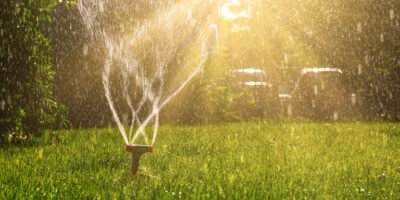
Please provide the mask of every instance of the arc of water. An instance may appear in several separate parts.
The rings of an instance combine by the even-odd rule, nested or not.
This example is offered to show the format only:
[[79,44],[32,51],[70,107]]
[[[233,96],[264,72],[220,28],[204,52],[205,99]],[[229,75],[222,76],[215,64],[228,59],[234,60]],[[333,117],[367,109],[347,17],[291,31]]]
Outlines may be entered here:
[[[133,72],[136,72],[137,65],[138,65],[137,61],[133,63],[133,69],[128,66],[130,66],[128,62],[126,61],[125,60],[126,73],[122,73],[123,79],[123,94],[127,103],[129,108],[130,108],[131,114],[132,117],[131,122],[128,138],[131,138],[131,135],[133,130],[135,121],[139,121],[137,122],[140,123],[140,120],[136,110],[132,104],[131,98],[128,91],[128,86],[129,88],[130,83],[128,75],[130,75],[132,72],[128,69],[132,69]],[[143,134],[146,143],[149,145],[149,143],[147,135],[143,132],[142,136]]]
[[[158,100],[155,100],[154,91],[151,90],[153,83],[156,78],[163,80],[160,76],[164,73],[158,69],[157,76],[150,81],[143,81],[142,86],[138,88],[143,88],[143,93],[142,98],[137,109],[135,109],[131,102],[131,98],[129,94],[128,89],[130,82],[128,75],[134,75],[136,80],[143,79],[143,73],[138,73],[138,62],[134,58],[131,64],[125,59],[125,64],[122,68],[124,73],[122,73],[123,83],[123,94],[131,111],[132,119],[129,132],[128,138],[131,138],[132,132],[134,128],[135,121],[140,125],[141,123],[138,115],[136,114],[140,112],[142,107],[147,100],[158,103]],[[125,48],[122,42],[121,45],[118,45],[118,53],[122,54],[124,53],[123,49]],[[144,136],[145,141],[149,146],[149,141],[147,136],[144,130],[139,133]],[[160,86],[158,97],[162,94],[162,89],[161,91],[162,86]],[[126,56],[134,56],[132,55],[123,55]]]
[[[177,89],[170,95],[159,105],[157,109],[153,109],[153,110],[149,116],[145,119],[139,127],[135,134],[133,140],[132,138],[131,143],[134,143],[137,138],[138,137],[140,132],[145,128],[152,118],[159,114],[159,110],[160,110],[168,103],[169,103],[171,99],[175,96],[180,93],[180,92],[187,84],[200,70],[203,65],[207,59],[208,58],[208,54],[205,54],[202,58],[202,59],[198,65],[195,69],[182,84],[178,89]],[[157,133],[154,133],[153,138],[152,144],[154,144],[156,137]]]
[[105,94],[114,118],[121,133],[126,144],[130,144],[128,143],[128,139],[126,135],[125,130],[123,126],[115,109],[113,101],[112,102],[109,86],[109,79],[108,79],[110,71],[110,67],[109,67],[111,64],[109,59],[106,59],[105,64],[106,65],[105,70],[103,73],[103,85],[105,89]]
[[[179,87],[162,101],[164,85],[164,76],[171,58],[191,41],[196,33],[196,22],[191,17],[192,15],[191,10],[188,16],[190,28],[186,29],[187,22],[178,17],[186,10],[186,4],[180,3],[173,5],[173,2],[168,1],[168,10],[157,15],[155,19],[146,20],[141,24],[137,24],[134,28],[133,38],[126,43],[126,38],[118,41],[111,39],[105,34],[107,30],[102,28],[96,24],[96,19],[103,10],[103,7],[106,0],[79,0],[79,10],[84,19],[84,22],[92,37],[104,41],[106,45],[107,53],[102,80],[105,90],[105,94],[114,118],[126,144],[131,144],[135,142],[139,135],[143,135],[147,144],[149,144],[149,139],[145,132],[145,127],[150,123],[154,122],[153,137],[151,141],[152,146],[155,141],[159,126],[159,113],[161,109],[177,95],[200,70],[207,59],[208,55],[204,53],[200,62]],[[123,87],[122,92],[129,108],[132,117],[128,136],[115,107],[113,98],[110,91],[110,83],[111,65],[116,61],[125,61],[125,67],[122,76]],[[155,53],[157,60],[155,73],[149,79],[144,71],[144,67],[140,67],[140,61],[133,56],[143,56],[140,52],[130,52],[128,47],[138,48],[137,50],[148,41],[153,41],[149,31],[161,31],[165,36],[164,40],[153,43],[151,42],[150,51]],[[149,101],[149,113],[142,123],[139,114],[142,109],[148,105]],[[133,100],[130,91],[131,77],[134,77],[135,83]],[[181,40],[175,40],[176,36],[182,33],[183,37]],[[132,137],[135,123],[139,125]],[[135,99],[137,92],[141,93],[141,97]],[[137,104],[132,104],[132,102],[140,102]],[[144,55],[146,55],[146,49],[144,49]],[[175,29],[167,29],[171,27]],[[131,55],[137,53],[139,55]],[[112,55],[118,55],[119,57]]]
[[[155,73],[155,75],[151,80],[151,81],[146,82],[145,91],[142,100],[139,105],[140,105],[136,112],[137,114],[140,110],[141,106],[147,99],[151,102],[153,102],[152,106],[152,110],[158,110],[157,108],[159,104],[160,98],[161,97],[163,93],[164,81],[163,77],[166,65],[167,66],[168,61],[169,63],[170,54],[177,50],[165,50],[169,53],[168,54],[163,56],[163,57],[159,55],[157,56],[162,58],[160,63],[159,64]],[[159,115],[157,111],[157,114],[153,117],[151,118],[154,120],[155,126],[154,124],[153,134],[158,131],[159,119]],[[153,89],[152,89],[154,81],[158,79],[160,81],[160,85],[159,85],[155,96]],[[147,137],[144,131],[144,129],[143,129],[138,133],[140,133],[145,137],[147,144],[148,142]],[[131,127],[130,132],[130,136],[133,129],[132,127]],[[139,127],[141,123],[138,119],[138,122]],[[174,49],[171,47],[169,47],[169,49]],[[157,48],[155,47],[153,46],[153,48]],[[131,136],[128,137],[131,138]]]
[[[148,121],[144,127],[146,127],[148,123],[152,120],[154,121],[153,136],[152,143],[153,145],[157,134],[159,123],[159,104],[161,97],[163,94],[164,80],[163,75],[168,62],[171,55],[175,53],[177,49],[176,47],[168,46],[165,54],[167,54],[166,56],[162,57],[159,55],[157,56],[162,58],[159,64],[155,73],[155,75],[151,82],[149,89],[151,89],[153,85],[154,80],[158,79],[160,82],[157,93],[155,96],[149,96],[150,102],[153,102],[152,109],[153,116],[149,116]],[[139,134],[144,132],[144,128],[142,129],[138,129],[138,131],[135,135],[134,139],[130,140],[133,144]],[[147,94],[153,94],[154,91],[151,92]],[[139,123],[139,127],[143,124]],[[159,54],[159,52],[156,53]]]
[[[160,106],[159,102],[162,95],[163,83],[164,79],[160,77],[163,75],[163,71],[164,67],[160,67],[157,69],[160,69],[161,73],[159,73],[161,82],[159,90],[158,99],[154,102],[153,106],[152,111],[142,124],[140,124],[140,125],[130,143],[134,143],[137,138],[138,137],[140,132],[144,130],[144,129],[148,124],[154,118],[155,122],[154,126],[152,144],[150,145],[153,145],[155,141],[157,135],[159,122],[158,120],[159,118],[159,111],[175,96],[183,89],[186,85],[200,70],[204,63],[207,59],[209,55],[205,52],[203,52],[203,54],[202,59],[198,65],[195,69],[188,77],[178,89],[164,100],[164,101]],[[171,55],[175,53],[179,47],[174,46],[176,47],[169,46],[170,50],[168,51],[167,49],[167,54],[171,54]],[[168,61],[166,60],[165,60],[161,62],[161,66],[166,66]],[[185,43],[184,41],[182,46],[185,46],[186,42]],[[166,56],[165,58],[170,58],[170,56]],[[200,39],[201,37],[201,33],[199,37]]]

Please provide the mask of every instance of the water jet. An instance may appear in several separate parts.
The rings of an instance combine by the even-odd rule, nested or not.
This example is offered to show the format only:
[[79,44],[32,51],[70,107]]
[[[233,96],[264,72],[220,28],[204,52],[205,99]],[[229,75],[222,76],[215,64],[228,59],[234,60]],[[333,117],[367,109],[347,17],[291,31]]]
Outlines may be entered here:
[[[126,1],[112,0],[108,1],[102,0],[78,0],[78,9],[92,42],[100,45],[105,54],[104,61],[104,70],[102,74],[102,81],[107,102],[120,133],[126,144],[126,151],[132,152],[132,176],[137,174],[139,167],[139,161],[142,155],[147,152],[152,152],[152,147],[156,139],[158,131],[160,112],[201,70],[209,55],[219,51],[215,43],[218,43],[218,25],[211,25],[212,31],[216,35],[213,47],[209,47],[208,30],[203,30],[208,21],[209,10],[216,5],[217,0],[201,1],[184,0],[175,3],[159,1],[155,7],[154,15],[138,19],[138,23],[129,24],[121,22],[120,26],[107,26],[115,20],[107,21],[102,21],[98,19],[113,19],[115,14],[107,14],[118,12],[129,14],[125,8],[136,5]],[[138,141],[141,136],[146,145],[137,145]],[[113,27],[124,27],[125,32]],[[148,6],[153,7],[153,3],[149,2]],[[84,47],[83,53],[86,54],[86,47]],[[146,8],[146,2],[142,5]],[[146,127],[152,126],[152,130]]]

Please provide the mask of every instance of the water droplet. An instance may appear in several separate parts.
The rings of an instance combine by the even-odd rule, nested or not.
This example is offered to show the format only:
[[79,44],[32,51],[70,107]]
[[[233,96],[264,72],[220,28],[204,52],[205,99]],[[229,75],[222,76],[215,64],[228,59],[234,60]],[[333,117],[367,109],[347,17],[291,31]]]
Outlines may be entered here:
[[84,44],[83,49],[83,55],[86,56],[88,52],[88,45],[86,44]]
[[13,52],[10,46],[8,48],[8,60],[11,60],[13,57]]
[[104,12],[104,1],[100,1],[99,4],[99,8],[100,12]]
[[390,20],[393,20],[394,18],[394,10],[390,10]]
[[352,93],[354,94],[351,94],[351,104],[354,105],[355,105],[356,101],[356,94]]
[[358,64],[358,75],[361,75],[362,73],[362,65],[360,64]]
[[192,10],[190,9],[189,8],[187,16],[187,20],[190,20],[192,17]]
[[384,34],[382,33],[381,32],[380,37],[381,43],[385,42],[384,41]]
[[287,113],[290,118],[293,114],[293,109],[291,104],[289,104],[287,108]]
[[19,4],[16,4],[15,10],[15,14],[17,14],[21,11],[20,10]]
[[315,84],[313,88],[314,90],[314,94],[317,95],[318,95],[318,86],[316,85]]
[[5,106],[5,100],[1,100],[1,103],[0,104],[1,110],[4,110]]
[[358,32],[362,32],[362,25],[363,24],[359,23],[357,25],[357,30]]
[[306,34],[310,37],[314,36],[313,35],[313,31],[311,30],[307,31]]
[[125,112],[122,116],[122,123],[126,125],[128,124],[128,114],[126,113]]

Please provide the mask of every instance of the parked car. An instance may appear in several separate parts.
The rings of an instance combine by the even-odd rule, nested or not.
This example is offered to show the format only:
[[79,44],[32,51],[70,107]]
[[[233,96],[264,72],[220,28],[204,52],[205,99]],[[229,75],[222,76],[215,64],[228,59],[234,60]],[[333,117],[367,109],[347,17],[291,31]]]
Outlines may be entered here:
[[292,95],[288,94],[282,94],[284,93],[278,95],[279,99],[279,117],[292,117],[293,115]]
[[343,71],[338,68],[303,68],[294,90],[292,93],[295,114],[301,116],[322,119],[332,119],[336,120],[339,116],[343,116],[348,111],[350,106],[355,104],[355,94],[351,94],[346,88],[343,78]]
[[274,113],[275,104],[278,102],[278,94],[274,91],[276,91],[268,79],[266,73],[262,69],[254,68],[246,68],[244,69],[238,69],[231,71],[229,77],[229,81],[228,87],[231,92],[238,94],[244,92],[248,92],[251,96],[251,100],[253,100],[256,105],[257,113],[261,116],[272,116]]

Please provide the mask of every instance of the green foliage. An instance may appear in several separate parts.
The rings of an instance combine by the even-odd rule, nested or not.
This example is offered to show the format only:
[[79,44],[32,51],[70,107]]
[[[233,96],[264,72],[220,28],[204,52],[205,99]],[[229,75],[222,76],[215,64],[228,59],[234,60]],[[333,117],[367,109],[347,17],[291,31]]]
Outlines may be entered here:
[[20,1],[1,1],[0,4],[1,9],[0,14],[0,42],[0,83],[1,87],[0,96],[1,105],[0,116],[0,141],[3,142],[10,136],[39,135],[43,129],[54,127],[65,122],[60,112],[66,108],[54,101],[51,90],[53,86],[52,82],[54,74],[52,70],[52,64],[49,55],[51,49],[48,41],[39,30],[43,21],[51,21],[48,14],[54,2],[52,1]]
[[233,68],[226,62],[226,58],[222,55],[212,55],[209,59],[204,68],[198,75],[196,79],[192,80],[186,91],[182,92],[186,94],[177,96],[174,100],[173,105],[166,109],[165,112],[173,112],[177,110],[179,114],[176,116],[170,118],[168,122],[178,122],[181,124],[215,124],[229,122],[246,121],[258,116],[260,112],[257,107],[251,92],[245,90],[239,91],[233,91],[229,87],[233,80],[229,77],[229,75]]
[[256,103],[253,98],[252,94],[244,89],[240,92],[236,92],[230,91],[226,84],[228,80],[223,79],[218,82],[208,85],[206,92],[207,101],[204,104],[204,108],[207,112],[202,117],[208,119],[208,123],[217,123],[239,121],[246,121],[252,118],[257,116],[257,110]]
[[232,110],[232,104],[235,103],[239,95],[229,91],[227,86],[223,83],[219,82],[216,83],[212,82],[207,88],[206,92],[207,100],[204,104],[206,111],[204,118],[209,118],[208,122],[219,123],[229,121],[239,120],[240,118],[238,115],[237,110]]
[[[0,148],[0,199],[95,199],[260,199],[397,199],[400,194],[400,137],[400,124],[378,123],[278,123],[261,122],[257,123],[243,123],[214,126],[162,126],[152,153],[145,154],[141,157],[139,174],[144,171],[145,176],[137,176],[132,180],[130,172],[132,155],[125,151],[123,141],[117,129],[95,129],[49,132],[34,141],[34,145],[24,148]],[[159,177],[154,178],[146,175]]]
[[[219,80],[230,70],[240,68],[260,68],[264,70],[276,91],[281,85],[282,93],[291,94],[302,67],[335,67],[343,69],[349,93],[356,93],[360,107],[351,111],[365,118],[376,116],[396,120],[400,114],[399,57],[399,4],[394,1],[360,2],[344,0],[328,1],[313,1],[291,0],[287,1],[265,0],[256,0],[252,1],[243,1],[232,10],[249,12],[250,18],[244,17],[227,20],[212,15],[210,22],[218,24],[219,38],[219,54],[212,55],[200,77],[185,89],[187,95],[179,95],[167,110],[162,111],[162,120],[183,123],[207,123],[245,119],[234,108],[247,95],[231,94],[225,88],[226,84]],[[101,77],[103,66],[104,50],[101,46],[101,41],[89,42],[96,39],[89,35],[83,26],[75,2],[64,2],[53,9],[48,35],[51,39],[53,51],[52,55],[56,68],[55,82],[57,86],[54,90],[56,99],[68,106],[68,119],[74,127],[104,126],[113,122],[104,94]],[[105,5],[105,11],[97,17],[99,22],[96,26],[105,27],[112,37],[117,37],[131,31],[132,24],[136,24],[145,19],[152,18],[165,2],[141,1],[136,0],[123,3],[116,1],[108,1]],[[243,107],[241,114],[251,116],[253,111]],[[172,75],[167,77],[174,81],[175,69],[171,69]],[[251,107],[251,102],[243,100],[244,104]],[[244,29],[234,32],[236,26]],[[182,60],[176,56],[173,63]],[[151,68],[151,60],[146,64]],[[192,56],[184,54],[184,58]],[[362,66],[359,74],[358,66]],[[174,63],[171,66],[180,67]],[[121,106],[120,110],[127,109]]]
[[[376,115],[380,115],[387,119],[398,120],[397,116],[400,111],[400,90],[398,86],[400,74],[399,65],[400,38],[398,33],[400,29],[398,12],[400,4],[394,1],[363,2],[342,0],[332,1],[312,1],[292,0],[286,1],[264,0],[255,0],[253,1],[242,1],[238,4],[232,5],[231,10],[238,13],[245,12],[251,17],[239,17],[235,19],[219,20],[221,57],[227,61],[232,68],[258,67],[266,71],[274,87],[281,86],[286,94],[291,93],[302,68],[307,67],[333,67],[342,69],[346,78],[346,84],[349,93],[356,93],[361,106],[357,109],[352,110],[367,118]],[[211,68],[218,68],[217,64]]]

